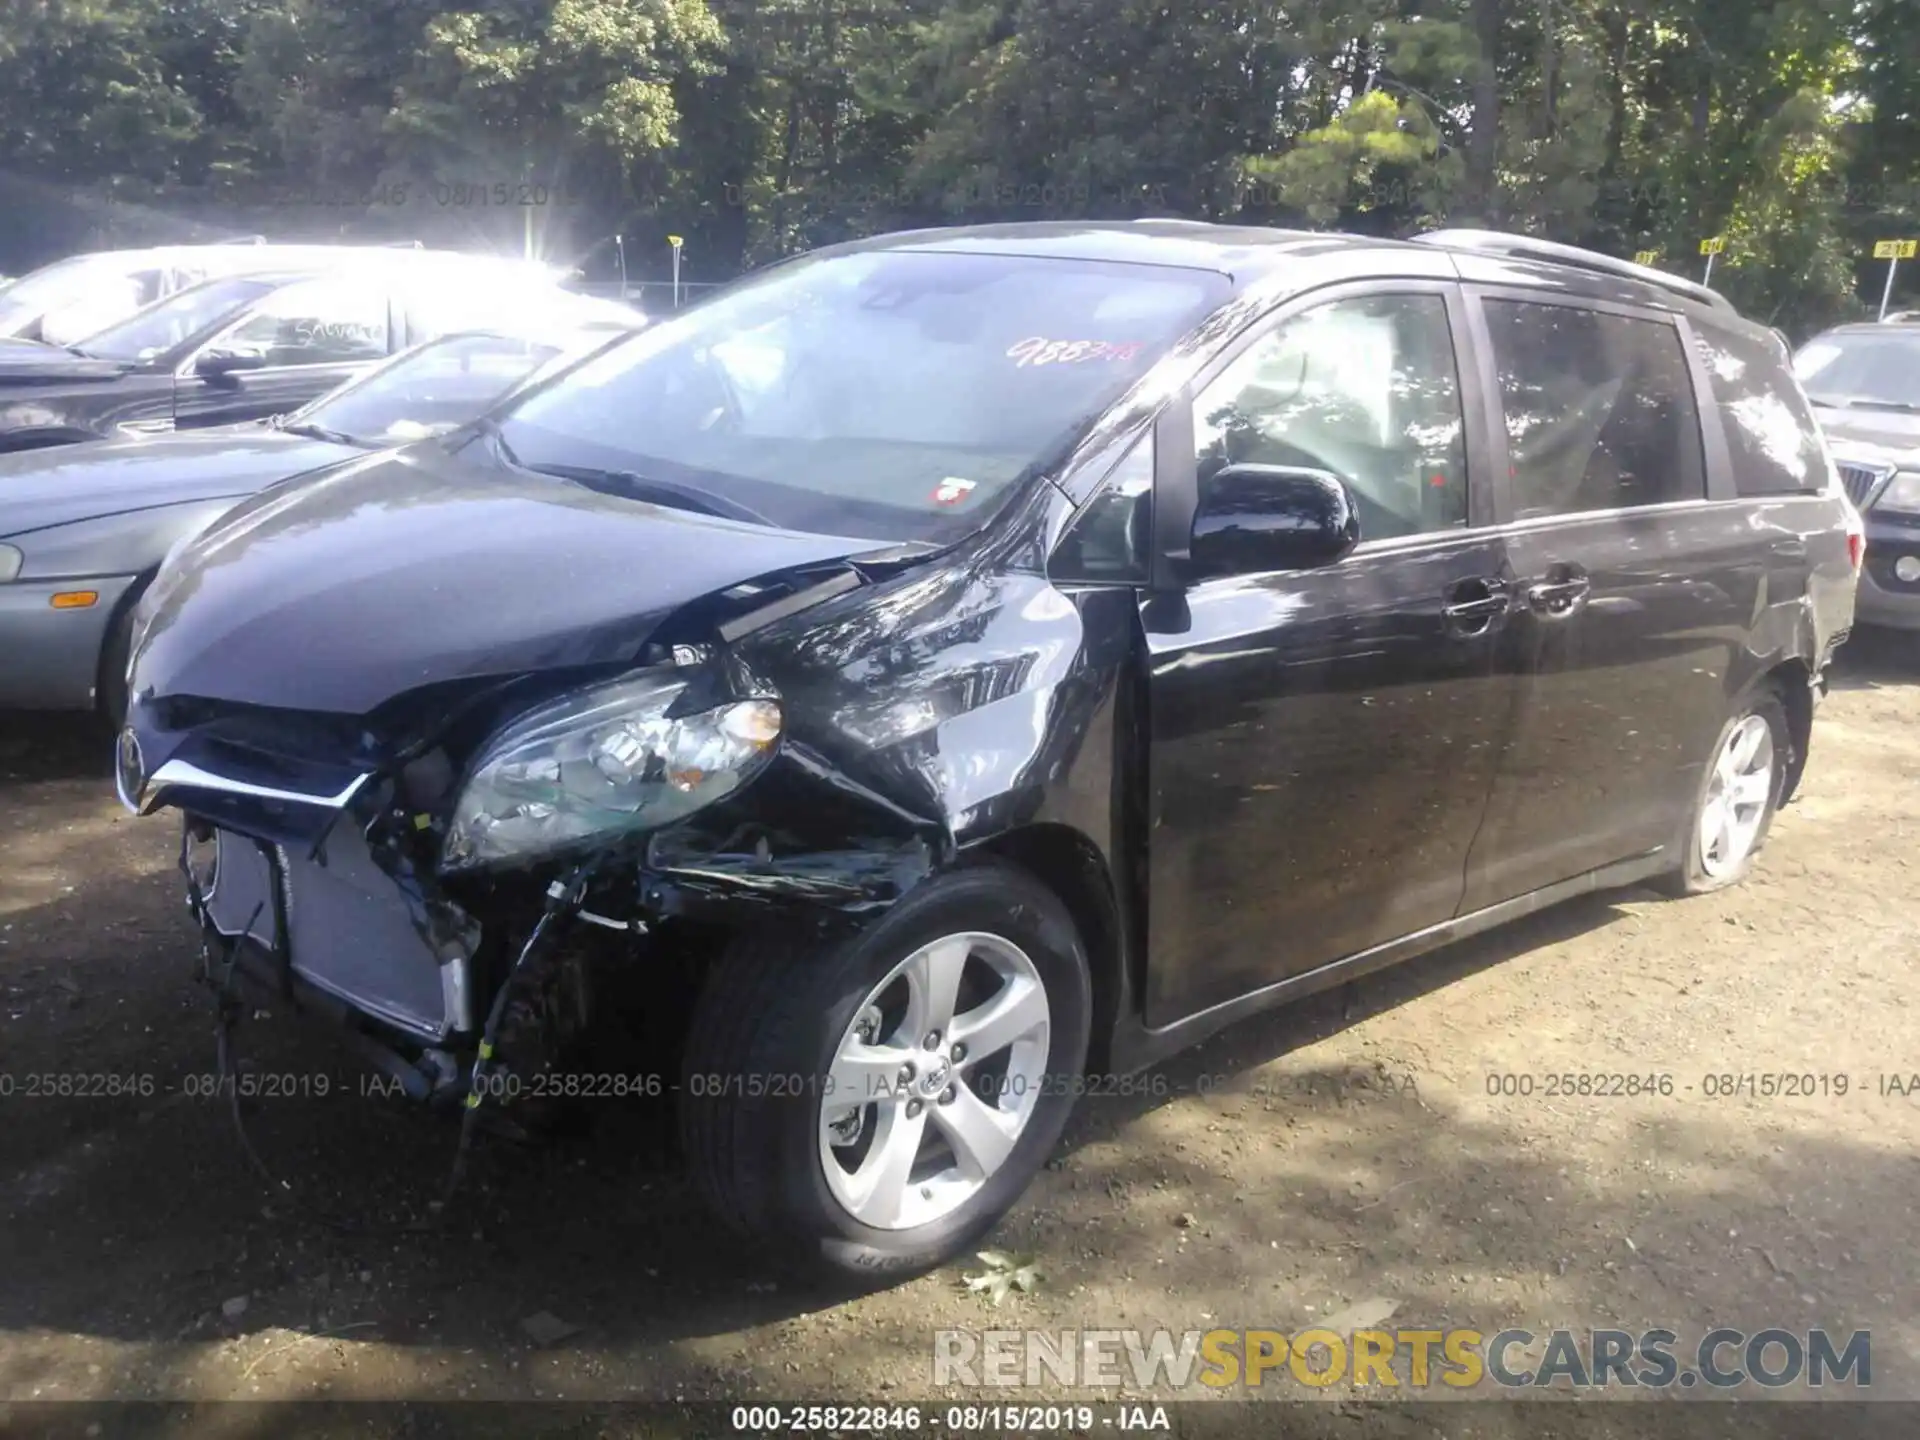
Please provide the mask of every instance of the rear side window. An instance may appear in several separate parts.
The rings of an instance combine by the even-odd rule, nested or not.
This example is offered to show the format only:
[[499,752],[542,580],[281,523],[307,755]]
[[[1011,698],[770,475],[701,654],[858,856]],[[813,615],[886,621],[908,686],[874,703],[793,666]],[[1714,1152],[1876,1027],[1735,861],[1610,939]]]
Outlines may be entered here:
[[1694,321],[1724,424],[1738,491],[1743,497],[1817,492],[1827,485],[1829,471],[1816,421],[1790,368],[1785,350],[1766,339]]
[[1489,299],[1486,304],[1513,469],[1515,520],[1681,502],[1705,497],[1704,448],[1690,370],[1677,330],[1669,324],[1555,305]]

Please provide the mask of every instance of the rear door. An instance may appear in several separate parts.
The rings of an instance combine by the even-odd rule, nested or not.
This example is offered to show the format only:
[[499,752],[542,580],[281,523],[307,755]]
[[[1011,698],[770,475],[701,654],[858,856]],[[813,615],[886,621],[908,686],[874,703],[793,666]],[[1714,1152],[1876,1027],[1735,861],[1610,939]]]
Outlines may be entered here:
[[1205,493],[1211,477],[1231,461],[1315,467],[1339,473],[1356,495],[1363,539],[1345,561],[1314,571],[1225,575],[1146,597],[1141,610],[1150,666],[1148,1023],[1154,1028],[1453,917],[1462,894],[1464,865],[1495,771],[1513,683],[1495,670],[1506,615],[1504,554],[1485,487],[1485,407],[1455,353],[1465,318],[1457,286],[1381,281],[1298,301],[1227,355],[1160,419],[1155,494]]
[[1513,731],[1470,861],[1462,912],[1470,912],[1671,844],[1727,712],[1729,679],[1747,638],[1767,541],[1750,526],[1730,486],[1722,428],[1702,423],[1704,380],[1698,349],[1684,317],[1521,290],[1479,289],[1469,303],[1480,352],[1488,358],[1503,455],[1498,502],[1517,606],[1499,660],[1520,686]]
[[[385,359],[392,351],[391,299],[386,286],[374,277],[320,277],[278,288],[232,326],[208,342],[182,366],[176,379],[175,424],[180,429],[226,424],[290,412]],[[200,357],[217,351],[259,356],[261,366],[211,379],[196,372]]]

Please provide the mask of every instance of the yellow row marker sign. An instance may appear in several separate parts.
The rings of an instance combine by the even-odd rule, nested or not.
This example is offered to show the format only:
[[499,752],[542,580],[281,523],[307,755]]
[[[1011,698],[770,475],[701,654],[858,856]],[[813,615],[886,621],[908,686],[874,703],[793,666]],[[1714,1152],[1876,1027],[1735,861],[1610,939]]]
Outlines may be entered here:
[[1891,303],[1899,262],[1916,258],[1920,253],[1920,241],[1895,239],[1877,242],[1874,249],[1874,258],[1887,260],[1889,264],[1886,286],[1883,295],[1879,318],[1884,323]]
[[1725,252],[1726,241],[1724,236],[1718,236],[1700,241],[1700,254],[1708,258],[1703,283],[1710,284],[1716,258]]

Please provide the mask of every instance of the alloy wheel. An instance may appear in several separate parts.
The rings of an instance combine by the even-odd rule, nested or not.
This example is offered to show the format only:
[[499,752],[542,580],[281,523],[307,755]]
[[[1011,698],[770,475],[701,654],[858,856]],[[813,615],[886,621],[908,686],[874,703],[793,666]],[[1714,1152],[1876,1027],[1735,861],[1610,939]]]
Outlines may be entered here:
[[1717,880],[1735,872],[1751,857],[1775,791],[1775,748],[1771,726],[1763,715],[1749,714],[1732,730],[1715,762],[1699,821],[1700,861],[1705,874]]
[[1005,1164],[1029,1122],[1041,1092],[1049,1049],[1051,1013],[1045,984],[1029,955],[1007,939],[983,932],[945,936],[912,952],[869,992],[837,1045],[819,1100],[819,1152],[833,1198],[856,1220],[880,1230],[909,1230],[944,1218],[974,1197]]

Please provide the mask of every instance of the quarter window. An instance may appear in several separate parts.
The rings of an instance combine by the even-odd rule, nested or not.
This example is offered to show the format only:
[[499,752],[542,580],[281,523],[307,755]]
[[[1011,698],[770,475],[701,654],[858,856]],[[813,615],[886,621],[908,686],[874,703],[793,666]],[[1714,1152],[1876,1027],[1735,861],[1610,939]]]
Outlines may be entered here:
[[1125,583],[1146,583],[1150,572],[1152,492],[1155,454],[1153,433],[1149,432],[1112,468],[1097,493],[1076,516],[1056,552],[1059,572],[1077,579]]
[[357,362],[383,358],[388,352],[387,295],[375,288],[349,282],[321,280],[288,285],[265,298],[249,318],[218,342],[219,349],[262,353],[268,367]]
[[1494,300],[1486,305],[1513,468],[1514,518],[1523,519],[1669,503],[1705,497],[1704,451],[1691,374],[1678,333],[1671,325],[1564,306]]
[[1334,301],[1291,317],[1241,355],[1195,400],[1194,417],[1199,484],[1204,492],[1228,464],[1259,464],[1323,470],[1342,478],[1354,496],[1363,541],[1463,527],[1467,521],[1465,440],[1457,367],[1445,300],[1440,295],[1383,295]]
[[1695,321],[1695,326],[1725,425],[1738,492],[1744,496],[1787,494],[1820,491],[1828,484],[1831,471],[1817,423],[1792,371],[1783,345]]

